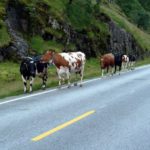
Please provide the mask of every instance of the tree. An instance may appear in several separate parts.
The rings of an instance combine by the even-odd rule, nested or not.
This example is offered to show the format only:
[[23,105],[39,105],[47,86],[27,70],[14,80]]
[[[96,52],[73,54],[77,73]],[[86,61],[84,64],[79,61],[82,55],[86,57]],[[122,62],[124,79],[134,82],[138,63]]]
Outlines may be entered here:
[[138,15],[138,20],[137,21],[138,27],[142,27],[144,30],[148,30],[148,29],[150,25],[150,15],[147,13],[143,12],[139,12]]
[[73,0],[69,0],[69,4],[72,4]]

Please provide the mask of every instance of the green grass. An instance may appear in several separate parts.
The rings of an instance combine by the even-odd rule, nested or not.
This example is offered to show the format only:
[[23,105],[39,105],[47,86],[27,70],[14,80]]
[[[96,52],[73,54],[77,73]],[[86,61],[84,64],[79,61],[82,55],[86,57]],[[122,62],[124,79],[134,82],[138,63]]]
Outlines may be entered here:
[[52,49],[56,49],[54,50],[58,51],[62,50],[64,46],[62,44],[55,41],[45,41],[39,36],[36,36],[32,37],[29,43],[29,44],[31,48],[31,49],[35,50],[38,54],[41,54],[47,50]]
[[74,28],[79,31],[83,29],[85,29],[89,27],[93,19],[93,8],[92,8],[93,6],[90,0],[76,0],[74,1],[73,1],[71,5],[67,5],[66,12],[69,19],[69,21]]
[[[1,68],[0,77],[0,98],[4,98],[5,97],[18,95],[23,94],[23,84],[19,71],[19,64],[14,63],[10,62],[5,62],[0,64],[0,70]],[[101,75],[100,64],[98,59],[96,58],[92,58],[88,60],[87,61],[85,65],[84,79],[90,79],[96,77],[100,77]],[[47,88],[54,87],[58,86],[58,80],[56,72],[56,68],[54,66],[50,66],[48,70],[48,75]],[[41,88],[42,80],[39,78],[37,76],[33,85],[33,91],[41,90]],[[136,62],[136,66],[141,66],[146,64],[150,64],[150,58],[145,58],[144,60],[138,61]],[[71,75],[71,82],[74,82],[75,80],[75,75]],[[29,82],[28,84],[28,90],[29,88]]]
[[[0,74],[0,98],[5,98],[3,97],[18,95],[23,93],[23,83],[20,75],[19,68],[19,64],[11,62],[3,62],[5,63],[1,63],[0,66],[1,71]],[[85,68],[85,72],[84,79],[88,79],[92,77],[95,77],[100,75],[99,63],[97,59],[93,58],[92,58],[86,62]],[[54,66],[50,66],[48,70],[48,78],[47,87],[56,87],[58,84],[58,80],[56,72],[56,68]],[[42,89],[41,88],[41,85],[42,81],[40,78],[36,77],[33,87],[33,91]],[[73,75],[71,76],[72,82],[75,80],[75,75]],[[28,90],[29,88],[29,82],[28,84]]]
[[128,21],[128,20],[123,13],[119,10],[117,6],[113,5],[102,5],[101,7],[101,11],[103,11],[105,13],[115,21],[119,26],[123,28],[128,32],[132,34],[139,45],[144,49],[150,50],[150,34],[146,33],[138,28],[137,26]]
[[11,39],[9,34],[8,33],[5,23],[1,20],[0,21],[0,47],[6,46],[10,43]]
[[136,66],[144,66],[142,65],[150,64],[150,58],[144,58],[144,59],[136,62]]

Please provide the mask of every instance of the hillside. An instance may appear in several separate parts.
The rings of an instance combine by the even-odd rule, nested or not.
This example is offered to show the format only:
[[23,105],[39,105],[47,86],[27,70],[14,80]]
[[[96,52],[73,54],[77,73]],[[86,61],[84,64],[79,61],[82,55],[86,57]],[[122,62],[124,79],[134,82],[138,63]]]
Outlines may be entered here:
[[132,22],[133,20],[133,23],[137,24],[137,26],[145,30],[150,32],[150,1],[148,0],[132,0],[128,1],[124,0],[116,0],[116,3],[121,7],[125,14],[129,17]]
[[[0,33],[1,31],[0,40],[0,51],[2,59],[12,59],[19,58],[25,55],[29,55],[42,54],[45,50],[50,49],[55,49],[59,51],[63,50],[70,51],[80,50],[85,52],[88,57],[94,57],[100,54],[109,51],[118,51],[129,52],[134,50],[137,55],[140,55],[141,51],[150,50],[149,41],[150,35],[145,32],[148,32],[149,22],[146,23],[146,31],[144,32],[136,27],[136,21],[134,19],[137,11],[142,12],[149,14],[148,9],[145,3],[142,4],[142,0],[132,0],[130,3],[123,0],[117,0],[116,3],[109,4],[107,0],[103,0],[102,2],[98,2],[95,0],[78,0],[74,1],[64,0],[57,0],[53,1],[45,0],[2,0],[0,3]],[[115,23],[120,22],[121,20],[124,22],[117,27],[126,29],[123,34],[122,40],[117,41],[117,46],[114,47],[112,43],[114,37],[111,36],[110,25],[111,21]],[[110,15],[115,13],[123,18],[121,19],[117,18],[113,18],[117,15]],[[105,11],[111,6],[112,12],[109,13]],[[143,29],[142,25],[137,25]],[[127,20],[130,24],[126,24]],[[125,23],[127,27],[123,27]],[[119,8],[116,4],[117,4],[121,7]],[[128,42],[132,40],[131,44]],[[118,9],[114,9],[116,6]],[[136,33],[133,31],[136,30]],[[141,38],[141,34],[143,35]],[[115,38],[119,39],[118,37]],[[133,46],[126,46],[131,45]]]

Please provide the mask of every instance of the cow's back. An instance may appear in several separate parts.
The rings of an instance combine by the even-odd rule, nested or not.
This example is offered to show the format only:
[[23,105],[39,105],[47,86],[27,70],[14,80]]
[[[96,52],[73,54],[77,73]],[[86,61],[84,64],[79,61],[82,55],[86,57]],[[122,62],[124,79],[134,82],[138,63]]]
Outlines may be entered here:
[[114,55],[111,53],[110,53],[103,55],[101,58],[101,67],[104,68],[108,67],[109,66],[114,66]]

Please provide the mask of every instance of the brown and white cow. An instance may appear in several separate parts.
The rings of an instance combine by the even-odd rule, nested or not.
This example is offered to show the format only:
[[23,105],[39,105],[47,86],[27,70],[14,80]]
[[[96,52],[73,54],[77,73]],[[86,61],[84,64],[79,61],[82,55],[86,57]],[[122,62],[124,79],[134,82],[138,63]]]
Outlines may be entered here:
[[113,54],[111,53],[107,53],[109,54],[106,54],[100,57],[101,68],[102,78],[104,74],[104,70],[107,69],[107,74],[109,71],[109,69],[111,69],[111,73],[113,76],[113,71],[114,73],[113,69],[115,65],[115,59]]
[[129,57],[127,55],[123,55],[122,58],[122,69],[125,70],[129,68]]
[[86,61],[85,54],[82,52],[71,52],[65,53],[67,52],[59,53],[58,53],[54,51],[50,50],[45,53],[41,59],[42,61],[52,63],[56,66],[58,76],[59,80],[59,87],[61,87],[62,83],[62,81],[66,78],[68,81],[68,87],[70,87],[70,74],[73,73],[80,74],[80,86],[82,86],[83,75],[84,71],[85,61]]

